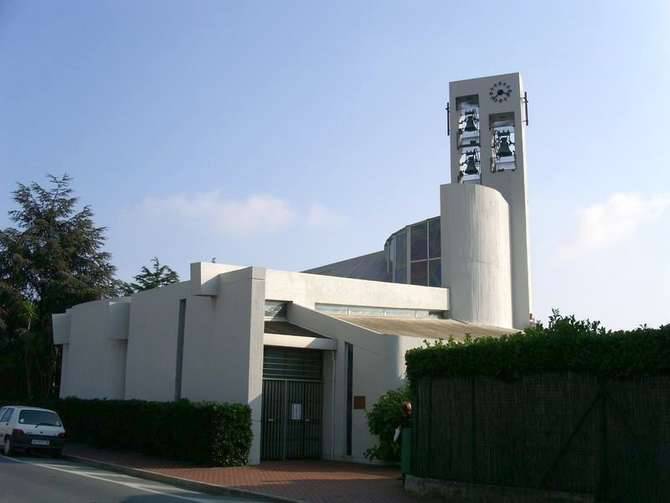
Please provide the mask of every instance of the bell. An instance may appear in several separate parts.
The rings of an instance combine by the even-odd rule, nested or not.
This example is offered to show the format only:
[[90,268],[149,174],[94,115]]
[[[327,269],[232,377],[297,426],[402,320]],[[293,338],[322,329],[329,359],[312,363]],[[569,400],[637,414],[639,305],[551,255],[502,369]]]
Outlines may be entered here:
[[510,150],[509,137],[502,137],[499,141],[499,146],[496,153],[498,157],[509,157],[513,155],[512,151]]
[[477,127],[475,123],[475,119],[474,114],[469,114],[466,119],[466,122],[464,130],[466,132],[473,132],[477,131]]
[[466,158],[466,168],[464,172],[467,175],[478,175],[479,173],[475,163],[475,155],[471,155]]

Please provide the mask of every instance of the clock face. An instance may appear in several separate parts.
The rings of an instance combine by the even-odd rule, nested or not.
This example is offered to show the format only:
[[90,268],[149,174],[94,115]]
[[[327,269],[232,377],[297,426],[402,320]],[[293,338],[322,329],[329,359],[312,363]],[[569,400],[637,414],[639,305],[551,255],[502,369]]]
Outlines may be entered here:
[[512,90],[511,86],[507,83],[502,81],[498,81],[491,86],[489,92],[489,96],[491,100],[497,103],[501,103],[508,100],[507,99],[511,96]]

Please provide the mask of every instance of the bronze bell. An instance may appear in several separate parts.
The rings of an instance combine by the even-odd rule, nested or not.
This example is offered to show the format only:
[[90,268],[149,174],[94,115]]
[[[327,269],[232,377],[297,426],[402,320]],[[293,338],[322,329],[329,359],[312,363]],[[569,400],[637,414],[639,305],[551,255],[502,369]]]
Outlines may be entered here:
[[474,155],[469,155],[466,159],[466,168],[464,172],[467,175],[475,175],[479,174],[479,172],[476,166],[476,160]]
[[496,153],[498,157],[509,157],[513,155],[512,151],[510,149],[509,137],[502,137],[499,141],[499,146]]
[[477,126],[476,126],[474,114],[469,114],[466,119],[466,122],[464,130],[466,132],[473,132],[477,131]]

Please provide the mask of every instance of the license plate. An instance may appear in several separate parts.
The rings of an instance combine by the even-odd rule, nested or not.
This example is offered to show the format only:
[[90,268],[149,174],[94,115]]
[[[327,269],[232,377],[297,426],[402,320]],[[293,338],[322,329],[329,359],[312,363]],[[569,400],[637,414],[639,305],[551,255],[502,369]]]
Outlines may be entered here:
[[47,446],[49,445],[49,441],[47,440],[32,440],[31,444],[33,445],[42,446]]

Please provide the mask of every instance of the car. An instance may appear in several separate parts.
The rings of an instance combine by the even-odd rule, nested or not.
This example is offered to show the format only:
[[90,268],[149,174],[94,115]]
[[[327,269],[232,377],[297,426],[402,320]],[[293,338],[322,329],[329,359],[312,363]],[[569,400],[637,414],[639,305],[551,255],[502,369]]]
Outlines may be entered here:
[[29,451],[37,450],[46,451],[57,457],[61,456],[65,441],[66,432],[58,413],[52,410],[27,406],[16,406],[11,405],[0,408],[0,442],[2,442],[2,451],[7,457],[18,451]]

